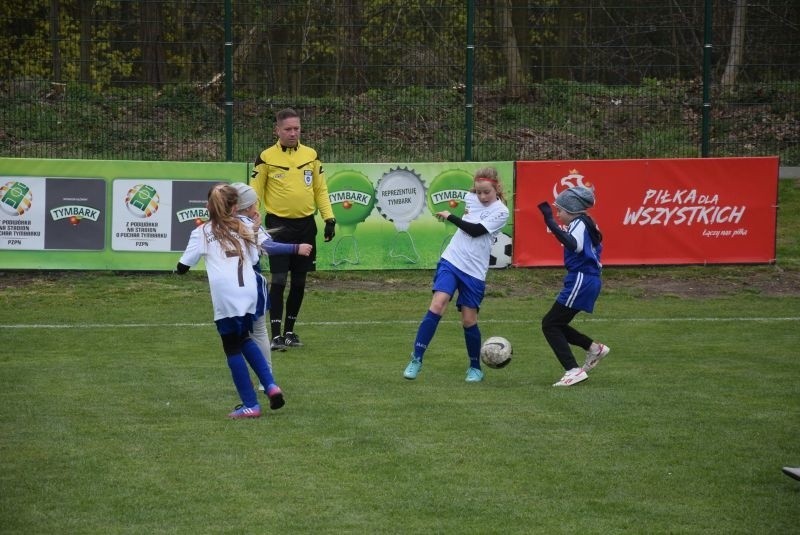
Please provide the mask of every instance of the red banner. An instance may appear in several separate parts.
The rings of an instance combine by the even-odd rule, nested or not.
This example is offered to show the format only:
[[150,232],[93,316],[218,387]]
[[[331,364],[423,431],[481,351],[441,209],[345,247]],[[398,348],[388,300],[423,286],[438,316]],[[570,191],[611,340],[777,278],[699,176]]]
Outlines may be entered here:
[[645,265],[728,263],[769,263],[775,261],[776,218],[779,161],[777,157],[715,158],[691,159],[535,161],[516,162],[514,218],[514,245],[513,264],[517,266],[563,266],[563,248],[545,226],[536,205],[543,201],[552,202],[561,191],[577,184],[595,189],[596,205],[590,212],[604,236],[603,265]]

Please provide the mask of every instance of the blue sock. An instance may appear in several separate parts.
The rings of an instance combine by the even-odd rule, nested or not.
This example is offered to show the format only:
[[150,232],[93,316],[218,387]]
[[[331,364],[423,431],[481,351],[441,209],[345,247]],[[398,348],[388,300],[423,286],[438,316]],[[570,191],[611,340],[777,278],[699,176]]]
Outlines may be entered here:
[[413,355],[422,361],[425,352],[437,329],[441,316],[428,310],[420,324],[418,330],[414,344]]
[[464,328],[464,334],[467,351],[470,362],[470,367],[474,368],[481,369],[480,360],[481,334],[477,323],[469,328]]
[[256,374],[262,385],[268,390],[270,387],[275,385],[275,381],[265,357],[256,343],[251,339],[247,339],[242,345],[242,351],[247,362]]
[[243,404],[247,407],[253,407],[257,405],[257,396],[250,377],[248,368],[243,355],[241,353],[233,355],[229,355],[227,359],[228,365],[230,369],[234,384]]

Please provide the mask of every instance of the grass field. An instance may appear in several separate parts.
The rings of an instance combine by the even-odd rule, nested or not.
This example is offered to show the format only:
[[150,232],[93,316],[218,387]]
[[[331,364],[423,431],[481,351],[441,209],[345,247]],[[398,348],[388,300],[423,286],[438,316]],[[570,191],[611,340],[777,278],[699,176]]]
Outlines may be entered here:
[[561,270],[511,270],[492,272],[480,324],[483,336],[503,335],[514,343],[515,360],[504,370],[488,370],[483,384],[466,384],[463,338],[454,309],[444,318],[416,382],[402,379],[417,324],[429,302],[430,272],[318,273],[312,278],[298,330],[307,346],[273,356],[276,377],[286,393],[287,406],[258,420],[230,421],[224,415],[238,402],[213,325],[205,274],[105,273],[3,273],[0,285],[0,462],[0,533],[551,533],[793,533],[800,524],[800,484],[780,473],[781,465],[800,465],[800,383],[797,378],[800,309],[798,225],[798,184],[782,182],[778,265],[606,269],[606,288],[594,315],[579,315],[575,325],[613,348],[586,383],[563,390],[549,386],[562,374],[538,327],[560,282]]

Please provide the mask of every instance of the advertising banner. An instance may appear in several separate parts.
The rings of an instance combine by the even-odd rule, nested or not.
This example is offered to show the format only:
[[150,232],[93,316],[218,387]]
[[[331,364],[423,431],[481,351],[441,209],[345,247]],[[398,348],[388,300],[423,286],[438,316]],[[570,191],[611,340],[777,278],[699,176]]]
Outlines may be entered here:
[[647,265],[738,263],[769,263],[775,261],[776,217],[779,165],[778,157],[730,158],[575,161],[529,161],[516,163],[514,247],[514,266],[563,266],[563,249],[544,224],[537,206],[542,201],[552,202],[561,191],[572,186],[583,185],[595,189],[596,205],[590,212],[604,236],[603,265]]
[[172,270],[185,246],[192,228],[207,218],[206,203],[209,187],[216,182],[247,182],[247,164],[235,163],[147,162],[82,160],[52,160],[0,158],[0,269],[67,269]]
[[[490,166],[497,169],[509,209],[513,212],[513,161],[500,162],[417,163],[399,164],[324,164],[329,196],[337,223],[336,237],[329,243],[323,242],[321,232],[318,238],[317,270],[433,269],[442,252],[457,229],[452,223],[441,221],[433,215],[443,209],[462,217],[464,210],[464,197],[473,184],[473,174],[480,168]],[[492,267],[507,267],[511,263],[513,224],[510,217],[509,224],[499,236],[492,254]],[[318,218],[320,232],[325,224]]]
[[[67,269],[172,270],[186,245],[192,229],[207,219],[206,202],[209,188],[216,182],[249,182],[251,165],[240,163],[151,162],[76,160],[0,159],[0,269]],[[510,210],[513,210],[513,162],[460,163],[368,164],[325,164],[329,195],[337,222],[336,237],[326,244],[322,236],[323,223],[318,216],[317,270],[432,269],[457,228],[451,223],[438,220],[433,214],[444,209],[463,216],[464,197],[473,184],[473,173],[481,167],[492,166],[498,170]],[[512,225],[510,221],[492,252],[492,267],[510,266]]]

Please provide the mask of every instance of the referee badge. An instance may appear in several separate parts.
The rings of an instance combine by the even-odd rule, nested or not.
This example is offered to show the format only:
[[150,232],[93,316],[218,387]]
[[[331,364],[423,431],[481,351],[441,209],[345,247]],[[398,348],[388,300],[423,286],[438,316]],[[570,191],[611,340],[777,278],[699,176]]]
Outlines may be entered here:
[[311,170],[304,170],[304,180],[305,184],[307,187],[311,185],[313,180],[313,171]]

